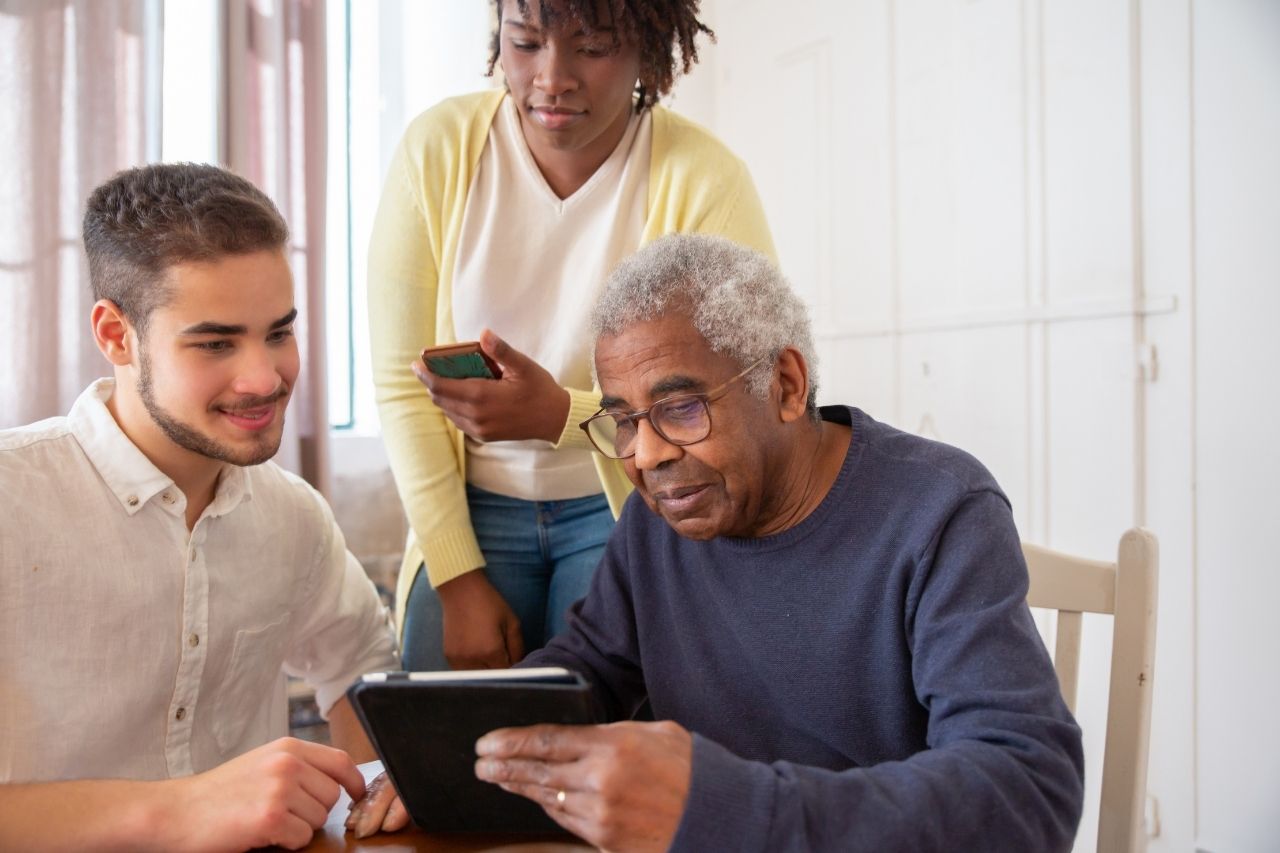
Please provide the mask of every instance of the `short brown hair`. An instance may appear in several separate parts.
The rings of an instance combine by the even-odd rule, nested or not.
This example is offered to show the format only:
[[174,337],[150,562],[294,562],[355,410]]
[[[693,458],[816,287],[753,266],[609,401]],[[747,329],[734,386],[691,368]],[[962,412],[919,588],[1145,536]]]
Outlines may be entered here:
[[[540,23],[545,28],[559,12],[581,25],[587,33],[602,27],[614,27],[615,37],[634,39],[640,48],[640,71],[636,94],[636,111],[641,112],[657,103],[659,98],[670,93],[678,73],[688,73],[698,60],[697,35],[704,34],[714,41],[714,32],[698,19],[700,0],[606,0],[607,18],[601,19],[599,0],[544,0],[540,5]],[[496,29],[492,36],[488,71],[491,75],[499,60],[501,35]],[[529,0],[516,0],[520,13],[527,21],[530,14]],[[494,0],[500,27],[503,0]],[[555,12],[549,5],[554,2],[558,5]],[[677,46],[681,57],[675,58]]]
[[93,191],[88,200],[83,221],[83,240],[89,264],[90,283],[95,299],[107,299],[115,303],[130,322],[142,332],[151,313],[167,302],[166,271],[183,262],[207,262],[230,256],[285,247],[289,234],[287,225],[271,200],[250,182],[226,170],[208,164],[178,163],[149,165],[120,172]]

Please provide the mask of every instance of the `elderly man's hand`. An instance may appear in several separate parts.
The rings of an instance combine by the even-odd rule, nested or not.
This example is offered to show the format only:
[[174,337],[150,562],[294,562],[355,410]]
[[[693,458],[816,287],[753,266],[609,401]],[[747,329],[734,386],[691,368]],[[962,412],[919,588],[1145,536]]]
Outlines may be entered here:
[[358,838],[365,838],[379,831],[391,832],[404,828],[409,822],[409,816],[386,772],[380,774],[370,782],[365,797],[352,805],[351,810],[344,827]]
[[477,776],[537,802],[561,826],[595,846],[612,851],[665,851],[670,846],[684,811],[691,775],[692,738],[688,731],[673,722],[642,723],[626,722],[599,726],[568,726],[546,725],[495,730],[477,741]]

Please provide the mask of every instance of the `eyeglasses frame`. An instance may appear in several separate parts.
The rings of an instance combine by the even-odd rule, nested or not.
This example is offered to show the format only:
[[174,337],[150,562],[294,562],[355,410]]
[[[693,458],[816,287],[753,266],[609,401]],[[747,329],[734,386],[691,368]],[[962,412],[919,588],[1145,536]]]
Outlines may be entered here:
[[[713,427],[710,404],[726,395],[733,384],[742,379],[771,358],[770,354],[766,354],[720,385],[706,392],[674,394],[653,402],[645,409],[625,415],[624,419],[636,424],[638,437],[638,425],[640,420],[648,420],[652,429],[666,442],[675,446],[690,446],[705,440],[710,436]],[[664,404],[682,398],[698,398],[702,402],[707,414],[707,433],[694,441],[675,441],[668,437],[654,422],[650,416],[652,410]],[[583,430],[592,446],[606,458],[622,460],[635,456],[635,449],[623,456],[616,456],[600,447],[596,442],[589,429],[591,422],[604,417],[616,417],[619,413],[610,411],[603,408],[579,424],[579,428]]]

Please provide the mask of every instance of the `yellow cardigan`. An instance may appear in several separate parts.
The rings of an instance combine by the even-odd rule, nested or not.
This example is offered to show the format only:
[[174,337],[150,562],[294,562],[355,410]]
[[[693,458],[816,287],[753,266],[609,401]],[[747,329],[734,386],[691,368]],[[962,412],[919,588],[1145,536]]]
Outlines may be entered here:
[[[405,602],[419,566],[425,563],[433,587],[485,565],[470,523],[464,489],[465,437],[435,405],[409,368],[424,346],[455,341],[451,302],[453,273],[467,195],[504,91],[493,89],[444,101],[416,118],[408,127],[392,159],[376,217],[369,251],[368,288],[373,375],[384,440],[411,531],[395,594],[397,623],[402,625]],[[774,256],[774,248],[760,201],[745,165],[706,130],[660,106],[653,108],[648,211],[641,244],[669,232],[716,233]],[[598,410],[599,392],[570,389],[571,407],[557,447],[591,449],[577,424]],[[595,455],[596,466],[615,518],[631,487],[620,464]]]

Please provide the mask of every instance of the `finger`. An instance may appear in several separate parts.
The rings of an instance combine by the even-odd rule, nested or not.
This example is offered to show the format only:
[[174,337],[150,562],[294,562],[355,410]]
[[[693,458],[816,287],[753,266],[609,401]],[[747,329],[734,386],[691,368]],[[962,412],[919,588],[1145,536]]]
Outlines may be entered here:
[[[574,812],[574,806],[581,806],[590,794],[580,793],[572,793],[567,789],[530,783],[510,782],[504,782],[498,784],[503,790],[520,795],[537,803],[549,812],[553,811]],[[564,797],[559,796],[564,791]]]
[[533,785],[550,788],[554,792],[565,788],[569,783],[569,774],[561,772],[562,765],[539,760],[512,758],[500,759],[484,757],[477,760],[475,767],[476,776],[481,780],[497,784]]
[[409,823],[409,815],[400,797],[396,797],[392,803],[382,824],[382,830],[386,832],[393,832],[403,828]]
[[365,837],[361,833],[362,829],[375,828],[381,824],[392,801],[396,799],[396,792],[385,771],[370,782],[365,797],[352,805],[351,811],[344,824],[345,828],[355,830],[358,837]]
[[491,330],[486,328],[481,333],[479,340],[482,349],[502,368],[504,375],[513,370],[518,373],[530,360],[528,356],[517,350]]
[[481,656],[472,655],[460,656],[450,656],[446,654],[446,658],[452,670],[467,670],[498,669],[507,668],[509,665],[505,649],[499,649],[491,653]]
[[469,383],[463,379],[444,377],[430,370],[420,358],[410,364],[411,370],[422,384],[431,392],[432,396],[447,399],[465,399],[475,386],[474,382]]
[[301,849],[310,843],[314,835],[314,827],[296,815],[291,814],[282,819],[280,826],[269,843],[291,850]]
[[307,765],[299,775],[297,780],[302,790],[328,813],[339,799],[341,789],[338,782],[325,773]]
[[505,624],[505,639],[507,656],[512,664],[519,662],[524,656],[523,638],[520,623],[514,620],[508,620]]
[[540,805],[548,815],[559,825],[579,837],[589,841],[596,826],[590,819],[592,810],[588,801],[591,795],[566,790],[563,799],[559,798],[560,789],[552,789],[534,785],[502,784],[501,788],[529,799]]
[[294,753],[312,767],[318,770],[345,788],[353,800],[363,799],[365,793],[365,786],[363,776],[349,755],[343,750],[297,739],[294,743]]
[[481,737],[476,744],[477,755],[499,758],[529,758],[563,762],[576,760],[588,751],[593,740],[594,726],[573,726],[542,724],[525,727],[496,729]]
[[410,368],[420,382],[430,390],[434,379],[434,374],[432,374],[420,358],[411,363]]
[[291,790],[285,799],[285,805],[291,814],[304,821],[313,829],[324,825],[331,809],[317,799],[306,789],[305,785],[299,785]]

